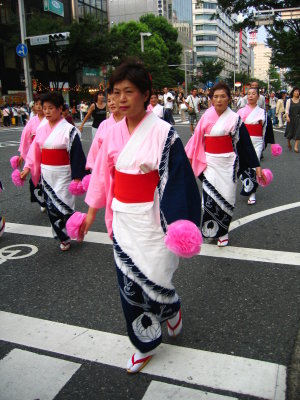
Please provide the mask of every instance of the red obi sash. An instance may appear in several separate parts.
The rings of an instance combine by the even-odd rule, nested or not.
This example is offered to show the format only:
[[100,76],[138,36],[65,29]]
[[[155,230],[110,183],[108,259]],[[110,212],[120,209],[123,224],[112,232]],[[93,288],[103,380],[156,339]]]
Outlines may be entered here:
[[234,151],[232,143],[232,139],[230,135],[225,135],[227,136],[205,136],[205,152],[216,154],[229,153]]
[[155,170],[145,174],[129,174],[125,173],[115,170],[115,175],[114,196],[116,199],[124,203],[137,203],[152,202],[154,199],[154,192],[157,185],[159,181],[159,175],[157,170]]
[[41,163],[47,165],[57,166],[68,165],[70,164],[69,155],[66,149],[52,149],[42,148],[42,158]]
[[263,135],[263,128],[261,123],[257,123],[259,124],[245,124],[246,127],[250,136],[258,136],[262,137]]

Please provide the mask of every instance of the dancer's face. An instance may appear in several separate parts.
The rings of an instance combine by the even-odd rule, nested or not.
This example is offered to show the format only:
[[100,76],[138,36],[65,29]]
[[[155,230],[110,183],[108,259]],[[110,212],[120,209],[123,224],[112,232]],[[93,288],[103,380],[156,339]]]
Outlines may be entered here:
[[258,94],[256,89],[251,88],[248,90],[247,97],[247,98],[249,105],[256,105],[258,100]]
[[61,105],[58,109],[53,103],[48,102],[44,102],[43,105],[43,110],[44,114],[48,121],[52,124],[58,121],[61,117],[62,110],[62,106]]
[[218,115],[221,115],[227,108],[230,101],[230,99],[227,94],[225,90],[221,89],[215,91],[212,98],[212,102]]
[[113,91],[113,98],[120,112],[121,113],[128,118],[133,118],[140,114],[144,111],[144,104],[147,100],[149,96],[149,91],[146,91],[146,93],[141,93],[139,89],[131,82],[128,80],[125,80],[115,83]]

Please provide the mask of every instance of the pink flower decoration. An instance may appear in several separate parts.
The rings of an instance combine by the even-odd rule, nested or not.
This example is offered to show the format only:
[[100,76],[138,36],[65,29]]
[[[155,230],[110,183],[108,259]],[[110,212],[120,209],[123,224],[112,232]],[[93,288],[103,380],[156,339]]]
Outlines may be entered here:
[[11,177],[12,179],[12,183],[13,181],[14,185],[19,187],[20,186],[24,186],[24,180],[21,179],[20,172],[18,169],[15,169],[12,173]]
[[83,195],[85,192],[82,185],[82,181],[78,181],[72,180],[70,184],[68,189],[71,194],[77,196]]
[[263,169],[262,172],[265,178],[266,182],[263,181],[262,178],[257,178],[257,181],[259,185],[263,187],[267,186],[272,182],[273,178],[273,173],[268,169]]
[[86,217],[86,213],[76,212],[68,219],[68,220],[66,224],[66,229],[68,234],[71,239],[79,239],[79,231],[80,227],[84,221]]
[[180,257],[189,258],[196,255],[200,252],[201,245],[203,241],[202,236],[197,226],[192,222],[188,220],[177,220],[169,225],[167,233],[164,240],[167,248],[175,254]]
[[278,144],[271,144],[271,154],[276,157],[276,156],[280,156],[282,152],[282,147]]
[[91,177],[91,174],[88,174],[87,176],[86,174],[82,180],[82,186],[85,192],[88,190],[89,185]]
[[14,170],[18,168],[18,164],[19,156],[14,156],[10,158],[10,163],[13,170],[14,168]]

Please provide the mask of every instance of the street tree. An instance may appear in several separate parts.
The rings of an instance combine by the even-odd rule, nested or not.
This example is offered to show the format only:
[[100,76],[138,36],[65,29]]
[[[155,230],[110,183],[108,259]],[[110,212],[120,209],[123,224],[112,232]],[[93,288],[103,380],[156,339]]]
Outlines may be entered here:
[[[119,65],[127,56],[137,56],[144,62],[152,77],[153,87],[158,89],[165,85],[170,86],[176,85],[177,73],[169,68],[167,63],[169,58],[169,50],[164,39],[159,33],[151,29],[145,22],[139,22],[131,21],[127,23],[124,22],[117,25],[112,28],[110,34],[109,41],[112,54],[112,64],[115,66]],[[151,32],[151,36],[144,38],[144,53],[141,49],[141,40],[140,33],[142,32]]]
[[[291,85],[300,84],[300,20],[282,20],[279,14],[275,13],[273,24],[265,26],[268,33],[267,43],[272,49],[272,54],[271,63],[281,68],[288,68],[289,70],[286,77]],[[254,11],[279,9],[299,7],[299,0],[267,0],[263,1],[257,0],[219,0],[218,3],[222,10],[229,15],[242,13],[244,17],[243,21],[234,25],[237,30],[241,28],[256,29]]]
[[280,91],[281,87],[282,87],[280,78],[280,74],[277,72],[276,67],[272,64],[271,64],[268,71],[269,83],[269,88],[274,90],[275,92]]
[[215,83],[216,80],[224,68],[225,65],[223,60],[203,60],[200,66],[201,74],[199,78],[199,81],[203,83],[207,86],[211,86],[211,83]]

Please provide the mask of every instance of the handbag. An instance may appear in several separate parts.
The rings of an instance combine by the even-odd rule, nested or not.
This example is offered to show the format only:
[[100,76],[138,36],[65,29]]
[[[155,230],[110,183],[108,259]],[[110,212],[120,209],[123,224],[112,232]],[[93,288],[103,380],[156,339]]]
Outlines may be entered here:
[[188,107],[188,110],[187,111],[189,115],[196,115],[196,113],[194,103],[192,97],[191,98],[193,105],[193,107]]

